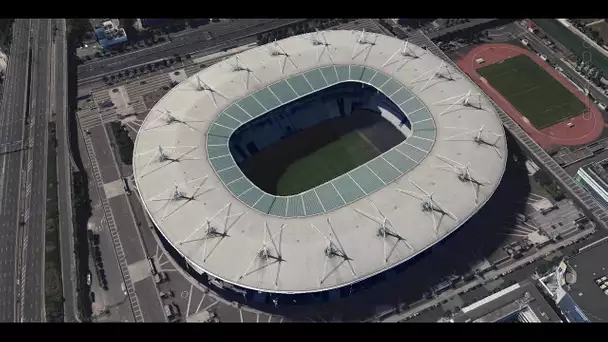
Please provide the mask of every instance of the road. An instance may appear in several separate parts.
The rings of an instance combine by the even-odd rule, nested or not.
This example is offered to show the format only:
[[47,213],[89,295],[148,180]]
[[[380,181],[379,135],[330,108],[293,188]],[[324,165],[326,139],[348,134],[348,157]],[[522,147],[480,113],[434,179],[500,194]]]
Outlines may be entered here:
[[126,68],[159,60],[177,53],[183,55],[213,48],[221,45],[230,46],[237,39],[254,36],[261,33],[298,22],[304,19],[238,19],[240,20],[209,24],[209,30],[194,30],[171,35],[172,41],[129,53],[124,53],[113,57],[92,61],[78,67],[78,78],[80,83],[92,78],[100,77],[105,74],[117,72]]
[[447,299],[470,290],[476,287],[501,276],[506,273],[509,273],[517,269],[557,250],[570,244],[584,236],[588,235],[591,231],[584,231],[570,237],[556,244],[549,245],[541,249],[537,253],[521,259],[503,268],[491,271],[485,274],[483,279],[477,279],[462,286],[456,289],[446,291],[435,298],[415,307],[400,314],[390,316],[382,321],[388,323],[393,322],[400,322],[417,313],[419,313],[436,305]]
[[5,78],[2,106],[0,110],[0,144],[4,153],[0,158],[0,284],[0,321],[4,322],[19,321],[16,316],[18,297],[20,293],[17,282],[21,283],[20,271],[17,264],[20,257],[19,224],[20,185],[21,177],[22,153],[18,150],[13,153],[15,145],[20,149],[23,145],[24,121],[26,114],[26,109],[28,78],[28,64],[30,23],[30,19],[18,19],[14,22],[12,43]]
[[51,66],[52,28],[50,19],[31,19],[31,66],[29,106],[29,133],[26,169],[27,178],[25,196],[25,207],[24,214],[26,218],[24,228],[24,251],[23,264],[25,272],[24,296],[21,301],[22,306],[21,320],[27,322],[42,322],[47,320],[44,314],[44,294],[45,289],[44,274],[45,270],[44,259],[45,248],[47,175],[48,131],[48,124],[50,117]]
[[71,322],[79,321],[77,315],[77,278],[75,256],[73,223],[71,189],[72,184],[71,163],[69,144],[69,130],[67,104],[67,52],[66,19],[55,19],[57,29],[54,47],[54,77],[52,90],[54,99],[52,109],[56,117],[58,185],[59,231],[64,304],[64,322]]

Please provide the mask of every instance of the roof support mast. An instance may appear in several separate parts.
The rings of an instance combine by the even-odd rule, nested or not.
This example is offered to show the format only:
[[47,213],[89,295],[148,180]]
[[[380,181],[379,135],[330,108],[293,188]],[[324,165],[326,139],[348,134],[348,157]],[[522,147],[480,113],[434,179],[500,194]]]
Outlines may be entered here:
[[[458,98],[455,102],[451,103],[450,106],[440,113],[439,116],[446,114],[454,107],[458,105],[461,105],[466,107],[470,107],[478,109],[482,109],[481,106],[481,94],[477,93],[472,93],[470,89],[466,94],[457,95],[452,97],[441,100],[434,103],[434,104],[438,104]],[[478,101],[476,105],[472,104],[470,101],[470,97],[477,97]]]
[[206,91],[208,95],[212,101],[215,107],[217,108],[218,106],[217,102],[213,94],[217,94],[225,99],[227,99],[227,97],[220,93],[203,81],[201,79],[199,75],[196,76],[197,82],[197,91]]
[[[441,220],[444,216],[448,216],[457,222],[457,217],[448,210],[437,201],[433,198],[433,193],[425,190],[417,184],[411,180],[409,182],[423,194],[401,189],[397,189],[397,191],[407,194],[421,201],[421,210],[430,214],[435,234],[438,234]],[[441,217],[435,218],[436,212]]]
[[[317,50],[317,62],[319,62],[324,52],[327,51],[328,56],[331,62],[332,61],[333,63],[333,58],[330,51],[329,47],[330,45],[328,42],[324,33],[319,31],[315,27],[315,33],[313,37],[312,35],[312,41],[313,45],[318,46],[322,46],[322,48]],[[319,36],[323,37],[323,41],[319,39]]]
[[[354,211],[373,221],[379,225],[379,226],[375,235],[382,238],[383,248],[383,260],[387,264],[391,256],[395,250],[399,242],[403,242],[407,247],[410,251],[414,251],[414,249],[405,238],[404,238],[395,230],[390,222],[386,216],[377,207],[373,201],[369,200],[369,201],[380,217],[375,216],[367,213],[359,209],[354,209]],[[387,252],[387,242],[388,238],[392,238],[396,239],[396,240],[391,249]]]
[[[420,79],[432,72],[433,74],[428,78],[423,86],[422,85],[421,91],[425,90],[429,82],[436,77],[440,77],[452,81],[454,80],[451,73],[448,65],[443,61],[442,60],[439,66],[424,73],[413,79],[410,83],[414,83],[416,82]],[[447,76],[440,72],[443,68],[447,73]]]
[[410,57],[414,59],[419,58],[419,56],[414,52],[412,48],[408,46],[409,42],[410,41],[404,41],[404,46],[400,49],[396,51],[383,63],[382,67],[384,67],[389,64],[396,55],[399,54],[403,57]]
[[243,81],[246,89],[249,89],[249,76],[251,75],[259,82],[257,83],[262,83],[262,82],[255,73],[254,71],[249,68],[239,59],[238,55],[236,56],[235,57],[235,64],[233,67],[233,71],[237,72],[240,71],[246,71],[247,75]]
[[[351,263],[352,259],[347,255],[343,247],[339,241],[329,218],[327,218],[327,222],[330,229],[330,231],[335,238],[336,242],[333,241],[324,234],[315,226],[311,224],[311,227],[324,237],[327,243],[327,245],[324,250],[325,258],[323,269],[323,274],[320,280],[320,285],[336,270],[343,264],[346,263],[347,264],[352,275],[355,276],[356,274],[353,267]],[[328,270],[328,264],[329,260],[335,257],[342,259],[332,270]]]
[[[270,266],[272,264],[277,263],[277,270],[273,285],[278,286],[278,282],[281,263],[286,261],[282,258],[281,249],[281,241],[279,241],[279,245],[276,244],[266,221],[264,223],[264,237],[262,242],[262,246],[254,256],[246,270],[238,279],[240,280],[246,276],[254,272]],[[256,261],[261,261],[263,265],[257,269],[249,272]],[[284,223],[275,234],[281,236],[285,225]],[[269,239],[272,244],[272,250],[267,244],[267,239]]]

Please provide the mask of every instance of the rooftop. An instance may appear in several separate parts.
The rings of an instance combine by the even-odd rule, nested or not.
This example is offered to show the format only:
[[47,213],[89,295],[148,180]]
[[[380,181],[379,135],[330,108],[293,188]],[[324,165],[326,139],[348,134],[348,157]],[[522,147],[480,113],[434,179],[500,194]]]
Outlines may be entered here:
[[466,307],[454,317],[453,322],[511,322],[513,321],[530,323],[535,322],[561,322],[561,320],[545,298],[531,282],[523,285],[517,283]]
[[[506,143],[501,123],[489,102],[467,78],[435,56],[415,45],[386,36],[352,31],[327,31],[292,37],[247,51],[201,71],[179,84],[157,103],[143,123],[135,143],[134,173],[139,192],[147,210],[163,235],[196,269],[238,286],[264,291],[286,293],[314,292],[348,285],[388,269],[416,255],[457,229],[490,198],[500,181],[506,165]],[[412,136],[389,151],[344,175],[298,195],[283,197],[265,193],[244,177],[229,152],[227,143],[231,134],[243,124],[284,104],[337,83],[347,81],[365,83],[377,88],[402,109],[412,124]]]

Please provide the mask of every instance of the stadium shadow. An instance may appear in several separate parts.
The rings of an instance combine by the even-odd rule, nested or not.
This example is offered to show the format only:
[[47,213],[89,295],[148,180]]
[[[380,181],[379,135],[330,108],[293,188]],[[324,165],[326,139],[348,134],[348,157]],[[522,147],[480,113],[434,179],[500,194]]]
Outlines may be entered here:
[[[207,277],[192,271],[182,257],[159,235],[165,248],[179,265],[202,284],[209,287],[226,299],[270,314],[282,316],[291,321],[334,321],[351,322],[364,321],[397,307],[403,308],[422,299],[423,295],[450,275],[463,275],[471,272],[472,266],[477,264],[501,248],[507,236],[500,234],[501,228],[516,225],[516,213],[523,212],[527,198],[531,190],[525,162],[526,157],[511,135],[506,133],[509,155],[506,169],[501,183],[491,198],[479,212],[454,233],[437,245],[403,264],[352,286],[348,286],[340,290],[341,297],[329,301],[327,291],[312,300],[312,296],[291,295],[281,296],[267,296],[263,302],[252,300],[253,290],[247,297],[233,291],[218,288],[209,282]],[[278,305],[274,305],[273,299],[277,299]]]
[[[370,143],[377,149],[377,155],[381,154],[405,140],[405,136],[392,124],[378,113],[370,110],[357,109],[350,115],[327,120],[283,139],[260,151],[241,162],[239,166],[245,175],[255,184],[267,193],[278,195],[292,195],[292,193],[278,193],[279,180],[291,165],[300,160],[337,141],[346,134],[357,131]],[[248,125],[256,125],[261,119],[257,119],[241,127],[235,136],[242,130],[247,130]],[[369,160],[358,160],[358,166]],[[346,173],[351,170],[345,170],[338,175]],[[315,172],[314,167],[310,172]]]

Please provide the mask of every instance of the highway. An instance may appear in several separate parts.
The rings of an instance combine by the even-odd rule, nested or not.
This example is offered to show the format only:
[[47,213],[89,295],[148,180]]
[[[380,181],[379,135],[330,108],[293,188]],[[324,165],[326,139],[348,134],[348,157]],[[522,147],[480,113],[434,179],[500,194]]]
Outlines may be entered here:
[[152,47],[132,52],[124,53],[113,57],[97,60],[78,66],[78,79],[80,83],[92,78],[99,77],[105,74],[116,72],[130,67],[155,61],[176,54],[183,55],[213,48],[219,46],[228,46],[238,39],[252,36],[287,25],[301,21],[304,19],[239,19],[239,20],[208,24],[202,28],[170,35],[173,40]]
[[72,184],[71,163],[69,144],[69,130],[67,104],[67,52],[66,19],[55,19],[55,24],[57,28],[54,47],[54,76],[52,89],[54,93],[51,97],[52,101],[51,109],[55,113],[56,121],[58,184],[59,232],[64,303],[64,322],[70,322],[79,321],[77,314],[77,299],[76,295],[77,281],[74,241],[71,189]]
[[21,245],[19,227],[19,210],[21,195],[20,191],[22,158],[23,154],[21,150],[24,146],[23,137],[27,103],[28,72],[30,23],[30,19],[18,19],[14,22],[12,43],[5,78],[2,106],[0,110],[0,143],[3,153],[0,159],[0,322],[13,322],[21,320],[17,317],[17,305],[21,296],[20,287],[22,274],[18,263],[21,256]]
[[44,298],[45,284],[44,280],[45,264],[44,260],[45,244],[46,216],[48,131],[48,124],[50,117],[51,65],[52,27],[50,19],[32,19],[31,62],[31,73],[29,105],[29,136],[26,167],[27,180],[25,187],[25,204],[24,247],[23,267],[25,272],[25,279],[22,302],[21,320],[25,322],[38,322],[47,321],[44,312]]

